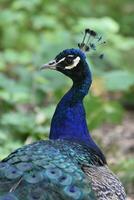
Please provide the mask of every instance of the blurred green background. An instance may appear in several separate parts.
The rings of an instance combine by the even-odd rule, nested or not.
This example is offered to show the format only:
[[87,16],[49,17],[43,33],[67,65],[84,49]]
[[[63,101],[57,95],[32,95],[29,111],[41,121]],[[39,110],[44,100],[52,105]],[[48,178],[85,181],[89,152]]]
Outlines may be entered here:
[[[100,47],[95,54],[90,53],[87,55],[93,75],[94,82],[89,95],[85,98],[85,103],[89,128],[107,156],[112,159],[111,155],[115,156],[114,163],[108,159],[111,167],[119,176],[123,182],[128,194],[133,193],[134,175],[133,169],[134,167],[134,159],[131,157],[133,148],[125,153],[120,154],[117,152],[122,152],[121,147],[125,145],[126,141],[122,142],[120,146],[112,142],[109,149],[109,143],[111,139],[107,135],[107,131],[112,130],[112,135],[119,134],[115,127],[122,127],[124,123],[128,124],[125,130],[126,134],[130,132],[129,127],[131,126],[131,133],[133,132],[133,128],[130,122],[134,115],[134,66],[133,68],[134,58],[133,54],[134,48],[134,30],[133,26],[134,14],[134,0],[120,0],[116,1],[110,0],[79,0],[75,1],[63,0],[30,0],[0,0],[0,97],[0,159],[6,156],[13,150],[23,145],[39,139],[43,139],[48,137],[50,125],[50,121],[56,105],[61,97],[71,85],[70,81],[62,75],[57,72],[47,71],[40,72],[39,67],[43,64],[54,58],[61,50],[68,48],[77,47],[77,43],[82,39],[82,31],[86,28],[91,28],[102,34],[108,44]],[[103,61],[98,59],[101,52],[105,54]],[[119,142],[123,138],[120,130]],[[128,121],[122,122],[127,118]]]

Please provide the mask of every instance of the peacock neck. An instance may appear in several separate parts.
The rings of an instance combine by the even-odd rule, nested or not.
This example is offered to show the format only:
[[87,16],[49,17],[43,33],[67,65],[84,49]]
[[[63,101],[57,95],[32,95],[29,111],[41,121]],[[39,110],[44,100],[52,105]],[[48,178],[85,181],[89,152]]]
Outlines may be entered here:
[[72,141],[84,144],[93,150],[100,158],[106,165],[106,160],[104,155],[103,154],[100,149],[93,140],[88,130],[85,111],[83,104],[83,100],[84,96],[88,93],[89,88],[91,84],[91,78],[87,77],[79,84],[77,82],[73,82],[73,85],[71,89],[66,93],[58,104],[52,119],[50,133],[49,138],[54,140],[59,139],[63,139]]
[[91,75],[89,70],[87,74],[87,75],[82,81],[78,82],[74,80],[73,81],[73,85],[71,89],[66,93],[58,104],[52,119],[51,126],[50,134],[49,138],[52,139],[65,139],[73,141],[79,141],[86,144],[86,145],[90,145],[92,147],[96,147],[96,145],[91,137],[87,126],[85,110],[83,104],[83,99],[88,92],[89,88],[91,84]]

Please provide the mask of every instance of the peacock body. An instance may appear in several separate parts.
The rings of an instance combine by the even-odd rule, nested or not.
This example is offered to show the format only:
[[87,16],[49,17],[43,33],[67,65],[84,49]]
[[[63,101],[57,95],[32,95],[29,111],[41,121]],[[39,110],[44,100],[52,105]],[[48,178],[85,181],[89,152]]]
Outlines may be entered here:
[[16,150],[0,162],[0,200],[96,200],[125,200],[125,194],[123,186],[116,176],[110,171],[107,165],[105,157],[100,149],[93,140],[87,128],[86,117],[83,103],[83,99],[88,92],[90,86],[92,81],[90,70],[86,61],[86,57],[82,50],[78,49],[67,49],[62,52],[53,60],[43,66],[43,68],[50,68],[59,71],[72,79],[73,83],[72,87],[64,96],[58,104],[52,119],[49,140],[45,141],[38,141],[32,144],[24,146]]

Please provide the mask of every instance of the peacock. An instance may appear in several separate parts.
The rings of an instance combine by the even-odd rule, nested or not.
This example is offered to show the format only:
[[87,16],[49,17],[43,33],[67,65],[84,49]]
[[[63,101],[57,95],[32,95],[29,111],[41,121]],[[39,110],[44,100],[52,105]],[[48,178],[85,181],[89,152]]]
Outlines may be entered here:
[[[108,167],[106,159],[103,153],[92,138],[88,130],[86,119],[86,115],[83,103],[83,99],[87,95],[92,82],[92,76],[86,58],[86,52],[92,50],[96,50],[96,43],[104,43],[100,42],[102,38],[94,31],[86,28],[82,42],[78,44],[78,48],[65,49],[61,52],[51,61],[41,67],[41,69],[49,69],[56,70],[60,72],[71,79],[73,83],[71,88],[62,98],[58,104],[52,118],[49,137],[49,140],[41,140],[24,146],[16,150],[0,162],[0,200],[125,200],[126,198],[124,188],[119,180]],[[100,54],[100,58],[104,57]]]

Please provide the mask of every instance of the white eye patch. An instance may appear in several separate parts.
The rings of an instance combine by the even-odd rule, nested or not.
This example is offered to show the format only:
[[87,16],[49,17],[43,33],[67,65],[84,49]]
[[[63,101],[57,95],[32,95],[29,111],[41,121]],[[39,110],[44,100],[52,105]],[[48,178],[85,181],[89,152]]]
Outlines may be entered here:
[[[66,57],[63,57],[62,59],[57,62],[57,64],[60,63],[66,59]],[[74,57],[74,55],[68,55],[68,57]]]
[[72,64],[68,66],[65,66],[65,69],[71,69],[75,67],[76,67],[80,60],[80,57],[79,56],[74,59]]
[[66,57],[63,58],[56,63],[58,64],[65,60]]
[[74,57],[74,55],[68,55],[68,57]]

